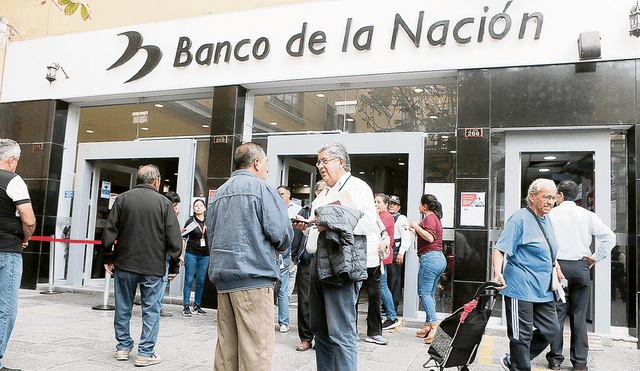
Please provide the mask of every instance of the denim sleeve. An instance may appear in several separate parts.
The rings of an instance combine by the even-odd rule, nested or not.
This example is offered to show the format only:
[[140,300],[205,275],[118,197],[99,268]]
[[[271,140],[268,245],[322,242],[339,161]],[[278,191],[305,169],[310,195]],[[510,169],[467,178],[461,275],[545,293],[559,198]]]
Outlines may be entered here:
[[283,252],[290,247],[293,240],[293,228],[287,212],[286,204],[277,191],[271,187],[265,186],[262,196],[262,210],[263,230],[268,239],[276,250]]

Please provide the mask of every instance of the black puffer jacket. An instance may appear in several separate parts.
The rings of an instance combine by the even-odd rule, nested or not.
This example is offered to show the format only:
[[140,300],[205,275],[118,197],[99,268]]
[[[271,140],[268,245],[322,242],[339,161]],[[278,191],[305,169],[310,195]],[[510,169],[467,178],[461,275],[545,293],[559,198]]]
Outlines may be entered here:
[[366,235],[353,235],[353,230],[361,217],[365,214],[361,211],[340,205],[326,205],[315,210],[318,217],[317,225],[329,228],[319,234],[316,254],[316,265],[320,281],[324,283],[340,286],[345,281],[356,282],[366,280],[367,276],[366,262],[367,258],[366,247]]

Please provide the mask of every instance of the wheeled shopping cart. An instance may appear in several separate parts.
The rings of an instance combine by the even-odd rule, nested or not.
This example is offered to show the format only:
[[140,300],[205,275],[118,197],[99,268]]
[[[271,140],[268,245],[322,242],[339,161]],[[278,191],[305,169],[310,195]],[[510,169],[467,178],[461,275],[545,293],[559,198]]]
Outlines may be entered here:
[[489,281],[481,285],[476,292],[473,300],[443,320],[437,330],[428,352],[430,358],[424,363],[423,367],[433,371],[451,367],[458,367],[460,371],[468,371],[470,364],[474,361],[487,324],[497,299],[498,291],[493,287],[501,287],[501,283]]

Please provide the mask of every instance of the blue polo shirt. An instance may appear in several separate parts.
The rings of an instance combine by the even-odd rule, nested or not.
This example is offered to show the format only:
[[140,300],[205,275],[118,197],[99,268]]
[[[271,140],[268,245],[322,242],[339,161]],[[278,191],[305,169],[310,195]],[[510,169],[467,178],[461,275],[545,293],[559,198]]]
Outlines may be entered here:
[[[550,289],[552,262],[548,244],[533,215],[525,208],[516,211],[509,219],[499,239],[494,248],[506,254],[506,263],[503,274],[507,287],[500,291],[502,295],[529,302],[548,302],[554,300],[553,293]],[[542,218],[535,216],[541,223],[549,239],[555,256],[558,248],[552,227],[548,217]]]

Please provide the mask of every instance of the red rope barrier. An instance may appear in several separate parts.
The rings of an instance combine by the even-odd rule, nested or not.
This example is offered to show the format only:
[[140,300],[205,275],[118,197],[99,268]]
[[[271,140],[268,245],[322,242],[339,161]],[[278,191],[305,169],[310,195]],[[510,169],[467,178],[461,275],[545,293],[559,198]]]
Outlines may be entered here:
[[101,244],[102,242],[103,241],[97,240],[83,240],[61,239],[57,239],[52,237],[42,236],[31,236],[30,239],[32,241],[58,242],[70,243],[89,244]]

